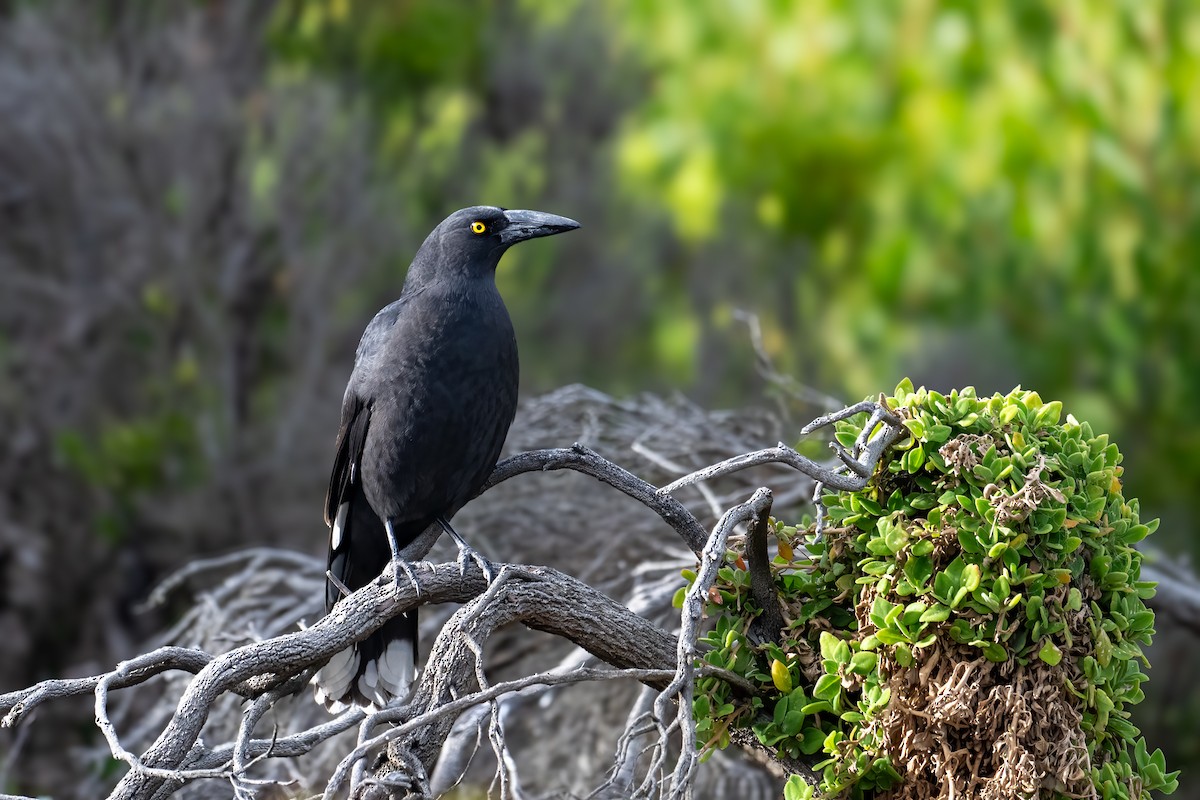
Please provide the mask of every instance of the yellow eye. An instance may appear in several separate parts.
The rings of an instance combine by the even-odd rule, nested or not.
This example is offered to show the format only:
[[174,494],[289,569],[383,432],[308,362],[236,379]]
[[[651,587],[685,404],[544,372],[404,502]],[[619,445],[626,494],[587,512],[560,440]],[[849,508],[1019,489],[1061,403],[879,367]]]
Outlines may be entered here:
[[488,230],[486,224],[481,221],[474,221],[471,225],[471,229],[473,233],[479,235],[484,233]]

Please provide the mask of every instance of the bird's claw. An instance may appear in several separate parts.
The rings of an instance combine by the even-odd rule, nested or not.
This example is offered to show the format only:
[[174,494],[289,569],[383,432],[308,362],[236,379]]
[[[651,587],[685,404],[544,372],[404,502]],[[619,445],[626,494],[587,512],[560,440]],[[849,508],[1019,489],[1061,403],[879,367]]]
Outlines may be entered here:
[[490,562],[473,548],[459,535],[445,518],[438,518],[437,522],[440,526],[452,539],[460,550],[457,560],[461,577],[465,576],[467,559],[472,559],[481,569],[488,584],[494,580],[495,572]]
[[398,584],[402,572],[414,589],[419,600],[421,593],[421,588],[418,580],[408,561],[399,558],[395,558],[390,561],[388,569],[391,574],[391,579],[393,583]]
[[456,542],[459,548],[459,554],[457,560],[460,574],[465,577],[468,559],[472,560],[479,566],[485,577],[486,582],[490,584],[494,579],[495,575],[493,567],[489,560],[461,539],[457,539]]

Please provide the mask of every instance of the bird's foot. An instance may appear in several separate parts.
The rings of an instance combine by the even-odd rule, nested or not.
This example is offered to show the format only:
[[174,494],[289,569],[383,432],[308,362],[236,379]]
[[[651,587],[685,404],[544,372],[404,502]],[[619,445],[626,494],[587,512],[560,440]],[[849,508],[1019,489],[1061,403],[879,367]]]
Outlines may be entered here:
[[391,560],[387,569],[391,574],[391,579],[393,583],[399,583],[401,573],[403,573],[416,592],[418,598],[420,597],[421,591],[420,585],[415,574],[408,561],[401,558],[395,558]]
[[459,550],[457,561],[461,575],[465,575],[468,560],[472,560],[479,566],[485,577],[486,582],[490,584],[494,580],[495,574],[494,568],[490,561],[476,550],[468,545],[464,540],[456,539]]
[[401,556],[401,549],[398,542],[392,519],[388,517],[385,521],[385,529],[391,554],[391,560],[388,568],[390,572],[393,583],[398,583],[401,570],[420,598],[420,586],[408,561]]
[[468,559],[473,560],[480,568],[489,584],[494,580],[495,571],[490,561],[467,543],[444,518],[438,518],[438,523],[443,529],[455,542],[459,550],[457,561],[459,567],[460,575],[465,575]]

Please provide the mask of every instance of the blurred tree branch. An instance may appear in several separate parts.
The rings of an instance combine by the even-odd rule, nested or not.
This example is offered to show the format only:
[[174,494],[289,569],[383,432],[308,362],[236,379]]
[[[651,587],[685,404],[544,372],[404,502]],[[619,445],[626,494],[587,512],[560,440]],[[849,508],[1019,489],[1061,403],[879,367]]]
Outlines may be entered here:
[[1157,582],[1156,595],[1145,602],[1154,610],[1200,637],[1200,582],[1189,563],[1173,561],[1167,554],[1155,548],[1145,548],[1145,559],[1142,566],[1142,578]]

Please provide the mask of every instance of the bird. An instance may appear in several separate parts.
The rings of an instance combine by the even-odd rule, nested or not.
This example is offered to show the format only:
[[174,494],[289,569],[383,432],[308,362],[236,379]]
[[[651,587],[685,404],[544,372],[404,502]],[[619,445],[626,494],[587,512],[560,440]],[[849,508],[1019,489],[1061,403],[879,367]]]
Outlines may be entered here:
[[[495,466],[516,411],[519,369],[516,335],[494,277],[501,255],[518,242],[579,229],[576,220],[543,212],[476,205],[453,212],[432,230],[414,256],[397,300],[380,310],[366,327],[357,348],[354,365],[343,399],[334,461],[325,503],[325,520],[330,529],[326,589],[327,614],[344,595],[377,579],[391,565],[394,581],[409,562],[424,558],[443,530],[456,539],[462,555],[469,548],[448,523],[452,516],[480,491]],[[361,642],[334,655],[312,678],[316,700],[335,714],[352,705],[378,709],[407,694],[416,676],[418,613],[413,609],[393,618]]]

